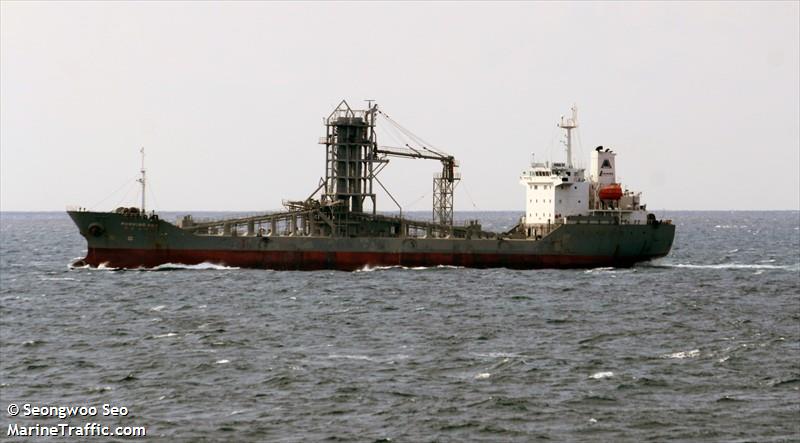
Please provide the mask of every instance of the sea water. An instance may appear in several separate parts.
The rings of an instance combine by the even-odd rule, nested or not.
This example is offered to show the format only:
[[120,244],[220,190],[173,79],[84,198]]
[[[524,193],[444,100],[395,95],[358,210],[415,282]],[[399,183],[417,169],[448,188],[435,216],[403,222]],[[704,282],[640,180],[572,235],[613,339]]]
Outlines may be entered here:
[[[366,268],[359,271],[283,272],[229,268],[219,264],[165,265],[151,270],[71,269],[69,263],[85,254],[86,243],[64,213],[1,213],[0,222],[0,430],[5,437],[10,426],[96,423],[112,426],[144,426],[150,441],[646,441],[786,441],[800,438],[800,212],[666,212],[678,227],[673,250],[668,257],[626,269],[534,270],[435,268]],[[48,417],[7,413],[11,404],[50,407],[96,406],[96,416]],[[480,218],[486,229],[503,230],[513,225],[520,214],[507,212],[463,213],[460,218]],[[102,405],[126,408],[126,415],[103,415]]]

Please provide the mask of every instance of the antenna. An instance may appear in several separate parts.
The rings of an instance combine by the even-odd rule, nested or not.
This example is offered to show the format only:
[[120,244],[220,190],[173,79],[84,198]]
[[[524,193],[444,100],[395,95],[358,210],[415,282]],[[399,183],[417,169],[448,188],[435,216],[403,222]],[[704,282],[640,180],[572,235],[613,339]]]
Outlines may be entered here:
[[571,131],[578,127],[577,118],[577,108],[574,104],[571,109],[573,115],[569,118],[565,119],[563,115],[562,116],[558,126],[566,131],[566,142],[564,143],[567,149],[567,161],[568,167],[573,168],[572,155],[572,140]]
[[141,211],[144,215],[145,211],[145,202],[146,180],[146,172],[144,164],[145,152],[143,146],[140,150],[141,156],[141,168],[140,170],[141,174],[141,178],[137,180],[141,185],[141,194],[142,192],[141,199],[142,199],[141,204]]

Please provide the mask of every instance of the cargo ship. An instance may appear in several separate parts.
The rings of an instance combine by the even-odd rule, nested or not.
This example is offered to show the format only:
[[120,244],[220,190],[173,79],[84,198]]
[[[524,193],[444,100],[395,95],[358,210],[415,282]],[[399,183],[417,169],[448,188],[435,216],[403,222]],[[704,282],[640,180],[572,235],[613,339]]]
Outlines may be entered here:
[[[283,201],[284,210],[243,217],[199,221],[187,214],[172,223],[145,209],[146,175],[142,156],[140,207],[121,207],[109,212],[90,211],[82,208],[67,211],[88,244],[87,256],[72,265],[117,268],[152,268],[160,265],[213,263],[232,267],[286,270],[356,270],[368,267],[391,266],[414,267],[450,266],[483,268],[500,267],[517,269],[558,268],[626,267],[669,254],[676,229],[670,220],[660,220],[642,204],[641,195],[623,188],[616,178],[616,153],[600,146],[592,151],[589,172],[572,164],[573,132],[577,127],[577,109],[557,123],[565,135],[566,162],[532,162],[520,175],[520,183],[525,187],[526,211],[512,228],[500,233],[484,230],[478,219],[454,224],[453,212],[454,192],[461,178],[455,157],[430,145],[389,117],[371,100],[364,109],[353,109],[343,100],[324,120],[326,134],[318,142],[324,147],[325,171],[316,190],[304,200]],[[439,161],[442,170],[433,177],[432,220],[418,220],[405,217],[402,209],[377,176],[395,157]],[[378,213],[376,192],[380,186],[400,210],[392,213]],[[388,125],[400,141],[396,147],[378,143],[377,124]]]

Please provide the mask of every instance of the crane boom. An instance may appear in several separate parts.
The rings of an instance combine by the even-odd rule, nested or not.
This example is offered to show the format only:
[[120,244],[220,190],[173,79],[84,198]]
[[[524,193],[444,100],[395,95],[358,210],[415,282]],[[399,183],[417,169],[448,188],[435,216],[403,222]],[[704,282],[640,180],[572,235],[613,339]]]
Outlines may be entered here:
[[413,148],[407,144],[406,147],[379,146],[374,152],[396,157],[413,158],[436,160],[441,161],[443,166],[442,177],[452,182],[455,176],[456,161],[453,156],[446,155],[435,152],[422,147],[426,152]]
[[425,153],[419,150],[406,145],[405,147],[379,146],[376,150],[377,153],[384,154],[397,157],[416,158],[424,159],[443,160],[448,157],[435,153]]
[[418,148],[413,147],[406,142],[404,147],[382,146],[374,145],[373,154],[376,158],[379,155],[398,157],[436,160],[440,161],[442,165],[441,173],[435,174],[433,180],[433,222],[452,228],[453,224],[454,191],[456,184],[460,179],[460,175],[456,173],[457,163],[453,156],[425,146],[428,143],[401,126],[387,115],[376,108],[376,111],[401,133],[418,144]]

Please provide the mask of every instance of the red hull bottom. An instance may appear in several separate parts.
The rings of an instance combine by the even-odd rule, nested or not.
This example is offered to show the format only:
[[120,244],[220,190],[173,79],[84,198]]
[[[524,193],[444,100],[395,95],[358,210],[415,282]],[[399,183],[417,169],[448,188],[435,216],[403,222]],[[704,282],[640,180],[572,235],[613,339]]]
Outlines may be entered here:
[[477,268],[493,268],[502,267],[514,269],[557,268],[586,268],[606,266],[627,267],[637,262],[658,257],[630,257],[620,258],[600,256],[550,255],[432,253],[324,252],[311,251],[307,252],[289,251],[271,252],[259,251],[199,250],[159,250],[91,248],[82,263],[95,267],[103,265],[114,268],[150,268],[169,263],[191,265],[203,263],[210,263],[234,267],[282,270],[318,270],[329,269],[351,271],[367,267],[386,266],[427,267],[444,265]]

